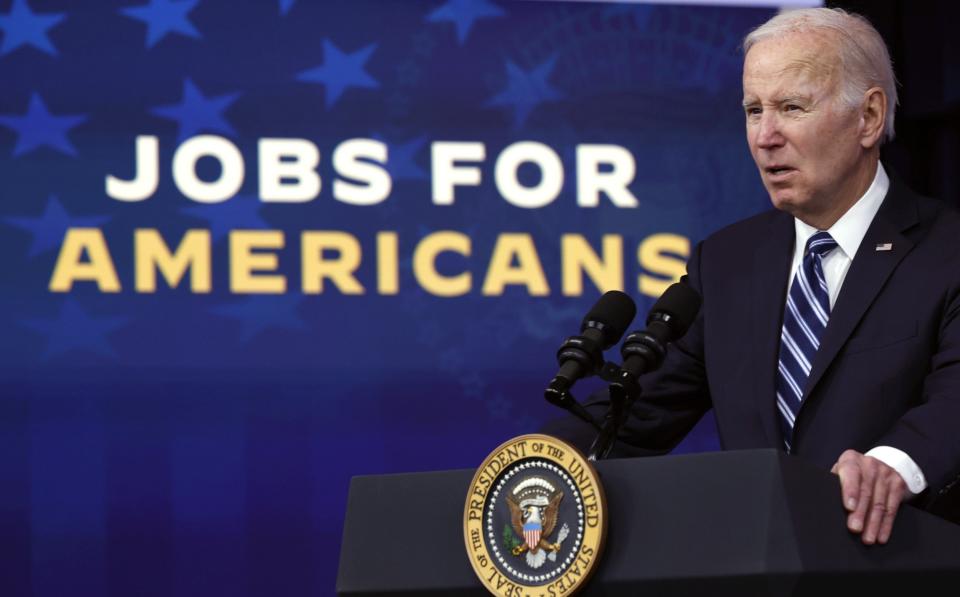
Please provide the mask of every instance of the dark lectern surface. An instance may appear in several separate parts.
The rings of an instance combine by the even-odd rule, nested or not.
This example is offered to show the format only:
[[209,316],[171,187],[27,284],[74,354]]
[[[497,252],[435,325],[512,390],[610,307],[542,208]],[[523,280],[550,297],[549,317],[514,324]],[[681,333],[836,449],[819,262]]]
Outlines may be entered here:
[[[804,595],[833,596],[837,590],[856,589],[855,594],[911,595],[919,590],[960,591],[960,527],[908,506],[901,509],[890,543],[883,546],[866,546],[846,530],[836,477],[771,449],[603,461],[596,465],[606,492],[610,523],[606,547],[597,571],[582,595]],[[468,562],[463,540],[463,506],[473,470],[355,477],[351,483],[336,592],[341,595],[486,595]]]

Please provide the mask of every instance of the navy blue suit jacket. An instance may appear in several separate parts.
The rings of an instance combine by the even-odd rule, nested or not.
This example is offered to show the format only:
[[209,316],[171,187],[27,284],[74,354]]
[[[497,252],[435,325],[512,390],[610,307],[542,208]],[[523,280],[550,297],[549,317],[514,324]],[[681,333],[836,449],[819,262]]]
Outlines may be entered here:
[[[941,202],[920,197],[892,178],[891,187],[864,238],[846,276],[813,364],[801,409],[796,420],[792,453],[829,470],[844,450],[851,448],[863,452],[882,444],[902,449],[920,466],[930,487],[919,503],[931,507],[957,482],[960,466],[960,216]],[[795,235],[793,217],[775,209],[724,228],[700,243],[688,263],[686,282],[701,293],[704,302],[697,320],[682,339],[670,347],[662,368],[642,378],[642,394],[620,435],[622,455],[662,454],[673,448],[712,406],[723,449],[784,448],[775,405],[775,380],[780,336]],[[890,243],[892,249],[876,251],[877,245]]]

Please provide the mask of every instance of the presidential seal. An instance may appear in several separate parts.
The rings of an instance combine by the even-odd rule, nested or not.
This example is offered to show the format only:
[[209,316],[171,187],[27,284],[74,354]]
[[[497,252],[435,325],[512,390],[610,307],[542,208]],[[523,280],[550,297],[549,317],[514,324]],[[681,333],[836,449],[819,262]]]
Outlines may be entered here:
[[546,435],[532,434],[511,439],[495,449],[479,467],[471,482],[464,512],[464,535],[467,553],[474,570],[483,584],[492,594],[513,597],[570,595],[584,585],[598,562],[606,534],[607,520],[603,490],[595,470],[577,449],[564,441]]

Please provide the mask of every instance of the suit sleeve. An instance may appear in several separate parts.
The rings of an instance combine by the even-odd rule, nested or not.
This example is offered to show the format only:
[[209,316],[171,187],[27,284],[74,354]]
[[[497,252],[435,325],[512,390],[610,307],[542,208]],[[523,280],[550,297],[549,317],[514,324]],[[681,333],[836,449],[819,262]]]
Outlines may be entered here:
[[929,485],[929,494],[925,502],[929,505],[946,496],[949,490],[954,489],[953,494],[960,494],[956,487],[960,478],[960,433],[956,427],[960,416],[960,288],[953,287],[944,299],[936,349],[933,354],[930,365],[930,371],[924,379],[921,399],[918,405],[906,411],[890,431],[879,440],[876,444],[893,446],[909,455],[921,469]]

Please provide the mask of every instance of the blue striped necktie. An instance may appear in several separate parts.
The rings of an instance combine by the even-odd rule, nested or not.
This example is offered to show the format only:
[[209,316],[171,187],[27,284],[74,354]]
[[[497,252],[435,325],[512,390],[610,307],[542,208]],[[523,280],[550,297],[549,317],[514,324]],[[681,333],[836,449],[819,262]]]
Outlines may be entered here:
[[788,295],[780,341],[777,382],[777,407],[786,450],[791,451],[795,418],[800,409],[804,390],[809,376],[812,362],[829,319],[830,311],[829,295],[822,268],[822,257],[838,246],[828,232],[820,231],[810,237],[807,242],[802,262],[795,275]]

